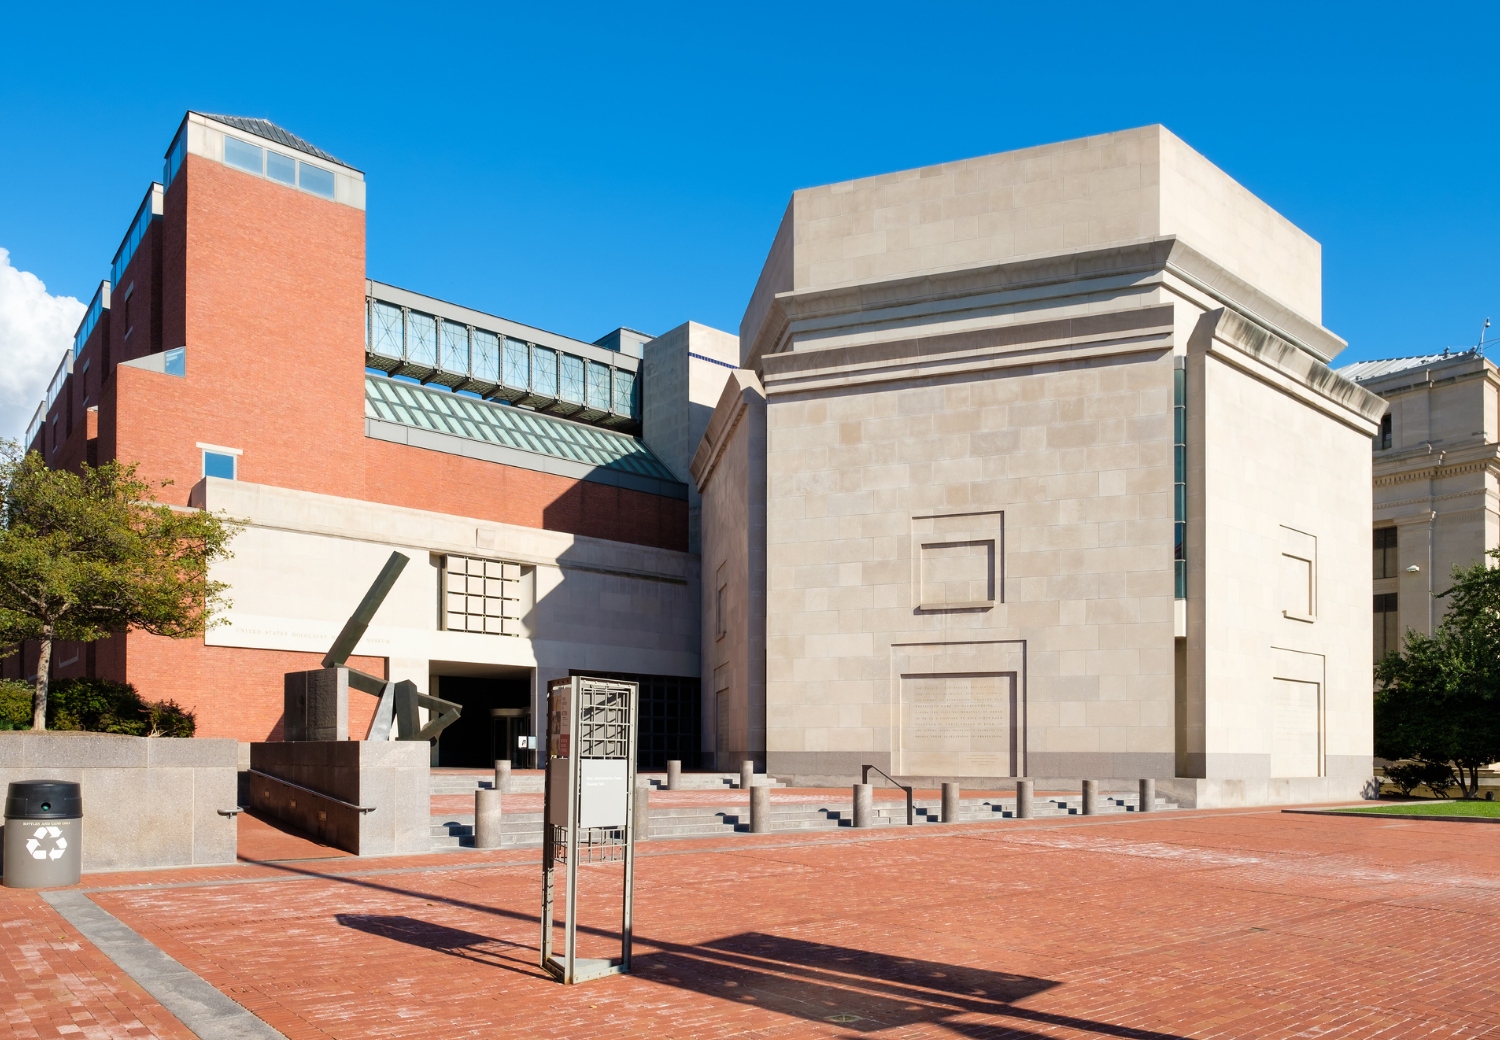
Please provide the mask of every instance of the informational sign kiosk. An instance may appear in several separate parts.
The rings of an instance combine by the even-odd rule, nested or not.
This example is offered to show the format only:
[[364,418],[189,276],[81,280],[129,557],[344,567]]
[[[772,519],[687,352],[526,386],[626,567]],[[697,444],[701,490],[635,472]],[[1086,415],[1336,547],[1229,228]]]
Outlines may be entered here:
[[[635,830],[634,809],[635,802],[638,684],[577,676],[549,682],[545,785],[541,967],[565,985],[630,971]],[[623,860],[623,890],[620,958],[576,958],[579,865],[581,856],[591,862]],[[563,951],[560,957],[554,953],[554,879],[559,860],[566,868]]]

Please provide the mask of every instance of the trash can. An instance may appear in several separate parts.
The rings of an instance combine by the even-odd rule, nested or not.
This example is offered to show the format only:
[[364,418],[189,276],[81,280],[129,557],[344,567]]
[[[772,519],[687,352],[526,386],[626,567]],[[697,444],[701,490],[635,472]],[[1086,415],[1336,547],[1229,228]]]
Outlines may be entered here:
[[59,887],[77,883],[80,879],[81,861],[81,793],[79,783],[55,781],[23,781],[9,783],[4,815],[3,885],[15,888]]

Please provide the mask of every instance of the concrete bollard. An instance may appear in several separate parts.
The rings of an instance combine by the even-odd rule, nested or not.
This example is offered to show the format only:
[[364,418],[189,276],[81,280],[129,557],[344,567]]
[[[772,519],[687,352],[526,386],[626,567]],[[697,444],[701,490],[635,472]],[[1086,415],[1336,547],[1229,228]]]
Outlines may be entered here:
[[770,788],[764,784],[750,788],[750,833],[766,833],[770,831]]
[[956,823],[959,819],[960,793],[960,785],[955,782],[944,782],[942,786],[941,805],[941,823]]
[[1082,780],[1082,815],[1093,815],[1097,814],[1098,790],[1098,780]]
[[669,760],[666,765],[667,771],[666,790],[671,791],[676,791],[680,789],[681,775],[681,766],[682,764],[680,760]]
[[1016,781],[1016,817],[1020,819],[1028,819],[1032,818],[1033,807],[1034,781],[1029,779],[1021,779]]
[[635,839],[639,841],[648,839],[650,835],[650,811],[649,807],[650,793],[650,786],[638,786],[635,791],[634,818]]
[[1139,782],[1139,803],[1138,810],[1142,812],[1154,811],[1155,793],[1155,782],[1153,778],[1141,778]]
[[853,785],[853,826],[857,828],[871,827],[873,823],[873,785],[865,783],[857,783]]
[[740,789],[746,790],[750,789],[753,784],[754,770],[754,761],[744,761],[740,768],[740,779],[739,783]]
[[477,788],[475,792],[475,818],[474,831],[475,847],[479,849],[496,849],[501,847],[502,821],[502,794],[500,790]]
[[510,793],[512,762],[508,760],[495,760],[494,789],[503,793]]

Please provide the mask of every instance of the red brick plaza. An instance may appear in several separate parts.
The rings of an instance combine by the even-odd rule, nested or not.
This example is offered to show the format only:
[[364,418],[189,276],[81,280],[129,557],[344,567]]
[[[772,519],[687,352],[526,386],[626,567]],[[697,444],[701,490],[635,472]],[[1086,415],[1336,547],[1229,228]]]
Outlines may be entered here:
[[[1500,827],[1297,815],[1266,809],[1112,817],[645,843],[638,862],[635,974],[564,989],[537,968],[539,869],[536,849],[381,860],[323,857],[309,844],[267,833],[245,834],[242,847],[299,858],[216,869],[86,876],[83,886],[99,905],[291,1039],[370,1037],[900,1037],[1439,1037],[1500,1036]],[[12,1037],[188,1037],[193,1035],[32,892],[0,889],[0,1019]],[[615,867],[594,866],[580,889],[616,887]],[[596,901],[585,923],[617,925],[614,908]],[[604,952],[604,938],[580,938],[580,954]]]

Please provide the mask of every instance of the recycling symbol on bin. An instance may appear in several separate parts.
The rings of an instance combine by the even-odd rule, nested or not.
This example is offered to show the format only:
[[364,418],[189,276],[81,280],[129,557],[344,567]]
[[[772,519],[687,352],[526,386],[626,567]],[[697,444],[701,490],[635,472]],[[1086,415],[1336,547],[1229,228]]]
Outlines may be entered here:
[[[37,860],[51,859],[56,860],[63,856],[67,848],[67,841],[62,835],[61,828],[54,826],[43,826],[36,829],[33,837],[26,842],[26,848],[33,858]],[[42,848],[42,842],[50,836],[52,847],[50,850]]]

